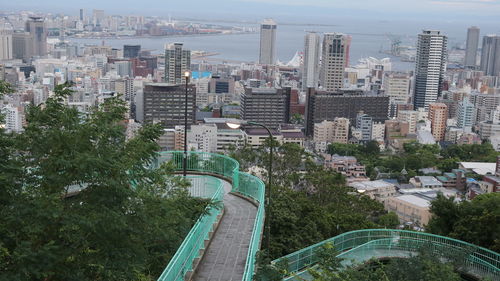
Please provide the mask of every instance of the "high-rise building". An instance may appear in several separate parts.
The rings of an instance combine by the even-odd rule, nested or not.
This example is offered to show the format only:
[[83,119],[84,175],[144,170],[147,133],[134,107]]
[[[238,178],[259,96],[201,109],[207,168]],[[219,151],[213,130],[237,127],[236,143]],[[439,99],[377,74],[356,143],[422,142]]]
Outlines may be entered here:
[[26,61],[31,58],[32,54],[32,46],[30,34],[26,32],[14,32],[12,35],[12,46],[13,58],[16,59],[21,59],[25,61]]
[[83,9],[79,9],[79,20],[83,22],[84,18],[84,10]]
[[409,100],[410,83],[411,79],[410,75],[406,73],[392,73],[388,72],[384,74],[383,82],[383,86],[384,92],[389,98],[390,102],[390,116],[393,117],[397,115],[397,104],[408,104]]
[[47,55],[47,29],[45,26],[43,18],[39,17],[30,17],[28,21],[26,22],[26,26],[25,31],[30,34],[30,38],[31,50],[32,52],[29,57],[34,56],[43,56]]
[[123,50],[123,57],[126,58],[138,58],[141,49],[141,45],[124,45]]
[[474,26],[468,28],[467,34],[466,49],[466,50],[464,62],[464,66],[467,68],[475,68],[476,66],[477,54],[479,38],[480,33],[480,29]]
[[304,57],[302,75],[302,87],[305,91],[306,88],[314,88],[318,86],[319,74],[319,65],[320,47],[321,49],[320,40],[320,36],[315,32],[308,32],[305,36],[304,53]]
[[184,73],[190,70],[191,58],[191,51],[183,49],[183,44],[181,43],[168,44],[165,51],[165,75],[164,82],[174,84],[179,84],[183,83],[184,79]]
[[474,124],[474,116],[475,110],[474,105],[470,102],[468,98],[467,98],[459,102],[457,112],[457,127],[461,128],[462,129],[466,132],[471,132],[472,128]]
[[288,123],[290,118],[290,88],[245,88],[245,92],[241,96],[240,107],[241,105],[241,118],[245,120],[257,122],[269,127],[269,128],[276,129],[282,124]]
[[13,58],[13,52],[12,31],[10,30],[0,30],[0,61],[3,60],[9,60]]
[[375,122],[383,122],[388,119],[388,115],[389,97],[382,95],[376,95],[366,94],[361,91],[341,91],[332,93],[320,91],[310,88],[307,94],[305,118],[306,116],[306,135],[309,136],[313,135],[314,124],[325,120],[332,121],[339,117],[348,118],[353,125],[356,121],[356,117],[360,110],[371,116]]
[[322,60],[320,74],[321,87],[327,91],[335,91],[343,87],[344,83],[344,73],[347,57],[346,48],[348,44],[348,38],[346,35],[338,33],[325,33],[323,38],[322,51]]
[[416,61],[414,97],[414,103],[415,109],[422,108],[426,108],[427,109],[430,103],[434,103],[441,94],[443,83],[444,74],[446,66],[447,46],[447,37],[442,35],[440,31],[424,30],[418,37]]
[[104,14],[104,10],[102,10],[94,9],[93,11],[92,18],[92,22],[94,26],[98,26],[102,25],[105,17]]
[[[173,128],[177,125],[184,125],[185,109],[185,93],[186,89],[184,84],[178,85],[174,85],[166,83],[145,83],[143,91],[143,102],[144,122],[149,123],[161,123],[164,128]],[[196,88],[192,85],[188,85],[188,101],[187,105],[188,109],[188,125],[194,124],[196,108],[195,104],[196,98]]]
[[484,72],[484,75],[491,76],[498,76],[500,73],[500,36],[494,35],[488,35],[483,37],[482,49],[481,56],[480,66],[480,70]]
[[442,141],[445,139],[446,127],[448,117],[447,106],[442,103],[430,103],[429,106],[429,119],[431,122],[431,132],[433,136],[436,141]]
[[356,121],[356,128],[360,133],[360,137],[359,141],[370,141],[372,137],[372,129],[373,121],[372,117],[367,114],[364,114],[362,111],[357,114]]
[[270,65],[276,63],[276,35],[277,25],[275,21],[271,19],[265,19],[260,26],[260,45],[259,64],[266,64]]

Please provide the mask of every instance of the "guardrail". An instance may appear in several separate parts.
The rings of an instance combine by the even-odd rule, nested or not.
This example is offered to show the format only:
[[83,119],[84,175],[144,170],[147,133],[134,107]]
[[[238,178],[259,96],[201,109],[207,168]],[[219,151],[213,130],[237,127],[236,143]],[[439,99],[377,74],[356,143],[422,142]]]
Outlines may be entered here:
[[[264,201],[265,185],[259,178],[239,171],[239,163],[235,160],[225,155],[201,152],[188,152],[187,163],[187,172],[192,172],[218,176],[232,183],[232,192],[238,193],[253,200],[258,204],[258,208],[254,225],[246,262],[244,275],[242,280],[247,281],[251,281],[253,277],[255,262],[255,256],[260,247],[260,243],[264,218]],[[183,280],[185,274],[192,269],[193,262],[198,256],[183,254],[176,255],[180,252],[193,252],[189,250],[185,250],[193,245],[198,245],[196,236],[190,233],[183,242],[163,273],[157,281]],[[163,162],[172,162],[176,171],[183,171],[183,151],[168,151],[166,152],[161,152],[151,167],[156,168]],[[205,220],[203,226],[198,227],[207,233],[205,237],[207,238],[213,224],[210,220]],[[200,249],[204,249],[204,245],[199,245],[198,253]],[[191,231],[197,227],[197,222]]]
[[347,257],[355,260],[364,260],[364,256],[369,250],[382,249],[386,250],[414,252],[424,245],[430,245],[434,250],[445,253],[455,251],[460,251],[468,254],[466,262],[466,271],[480,277],[488,277],[496,280],[500,280],[500,254],[496,253],[492,251],[466,242],[450,238],[427,233],[401,230],[379,229],[368,229],[348,232],[323,241],[280,258],[273,261],[273,264],[286,259],[288,263],[288,272],[293,274],[315,265],[318,261],[317,251],[326,243],[332,243],[336,250],[340,252],[339,257]]

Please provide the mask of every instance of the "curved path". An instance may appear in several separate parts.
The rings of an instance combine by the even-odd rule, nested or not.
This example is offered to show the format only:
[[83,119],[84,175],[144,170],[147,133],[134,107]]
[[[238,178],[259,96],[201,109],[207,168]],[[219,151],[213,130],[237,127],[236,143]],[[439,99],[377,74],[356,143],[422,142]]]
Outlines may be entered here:
[[224,191],[225,189],[224,204],[225,212],[211,242],[197,268],[192,280],[203,281],[212,281],[218,280],[222,281],[237,280],[242,280],[245,268],[246,261],[254,223],[257,211],[257,207],[248,201],[235,195],[229,193],[232,188],[230,184],[224,181]]

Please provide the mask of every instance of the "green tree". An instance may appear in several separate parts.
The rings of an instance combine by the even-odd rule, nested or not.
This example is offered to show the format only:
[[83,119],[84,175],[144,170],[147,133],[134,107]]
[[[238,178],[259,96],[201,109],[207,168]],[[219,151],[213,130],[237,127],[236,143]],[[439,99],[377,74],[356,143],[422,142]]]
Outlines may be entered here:
[[158,149],[155,141],[161,133],[161,128],[154,126],[146,126],[139,131],[136,137],[126,141],[122,119],[126,111],[124,102],[116,98],[109,99],[88,114],[81,114],[76,109],[65,106],[64,101],[71,92],[68,84],[56,86],[55,94],[42,105],[29,107],[27,111],[27,126],[22,134],[0,134],[0,151],[3,155],[0,160],[0,180],[2,184],[0,211],[0,271],[4,280],[153,280],[157,278],[207,204],[205,200],[190,197],[185,188],[188,184],[183,179],[171,176],[167,164],[155,170],[149,169]]

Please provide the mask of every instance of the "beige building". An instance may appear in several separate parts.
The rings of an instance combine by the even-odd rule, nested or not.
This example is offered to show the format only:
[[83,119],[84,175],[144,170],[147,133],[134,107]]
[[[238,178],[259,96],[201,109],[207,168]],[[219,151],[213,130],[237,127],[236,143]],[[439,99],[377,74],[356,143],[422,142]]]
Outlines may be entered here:
[[412,222],[417,224],[423,226],[427,225],[430,219],[431,215],[429,210],[430,206],[430,201],[422,198],[415,195],[402,195],[395,197],[389,197],[385,202],[385,206],[386,210],[394,212],[398,215],[400,222]]
[[[257,148],[263,145],[265,141],[265,140],[269,138],[269,136],[268,132],[264,129],[247,129],[246,132],[246,143],[252,147]],[[283,143],[283,136],[282,134],[277,132],[278,131],[271,130],[271,132],[273,136],[273,138],[281,144]]]
[[410,75],[406,73],[385,73],[383,83],[383,88],[387,96],[389,96],[391,104],[404,104],[408,103],[409,99],[410,83]]
[[429,106],[429,119],[431,122],[431,132],[433,136],[436,141],[443,141],[445,138],[446,128],[448,113],[447,106],[442,103],[430,103]]
[[344,143],[348,143],[349,127],[349,123],[350,125],[349,119],[345,118],[335,118],[334,121],[328,121],[324,120],[323,122],[314,124],[314,134],[313,138],[315,142]]
[[397,120],[405,122],[407,122],[409,126],[409,133],[416,133],[416,129],[418,120],[418,112],[413,110],[401,110],[403,111],[398,111],[397,116]]
[[349,37],[340,33],[325,33],[323,37],[322,60],[320,75],[320,81],[323,88],[327,91],[336,91],[344,86],[344,72],[348,58],[347,55],[347,51],[349,47]]

